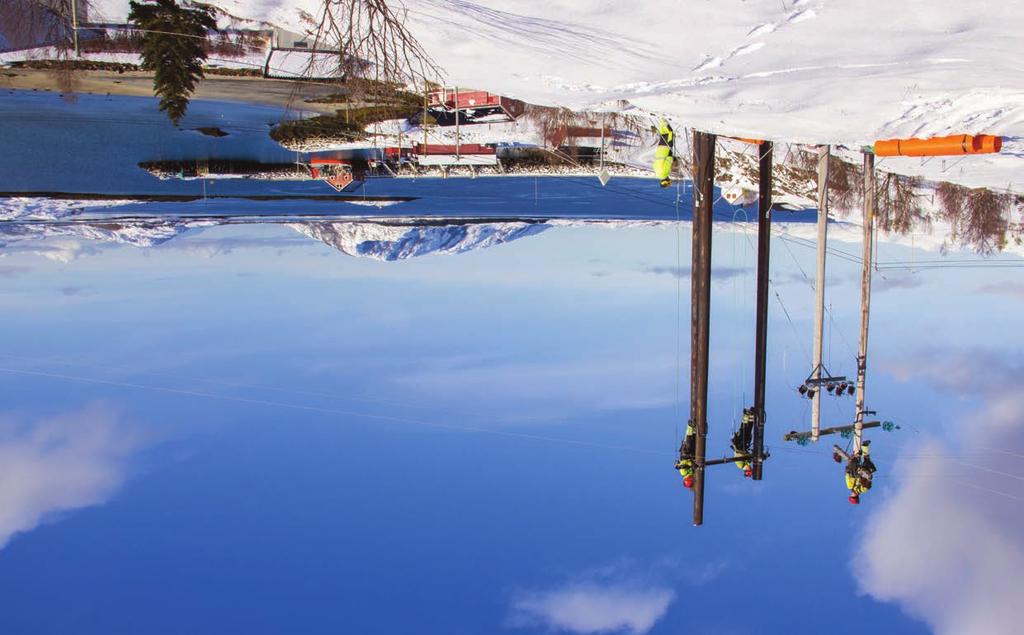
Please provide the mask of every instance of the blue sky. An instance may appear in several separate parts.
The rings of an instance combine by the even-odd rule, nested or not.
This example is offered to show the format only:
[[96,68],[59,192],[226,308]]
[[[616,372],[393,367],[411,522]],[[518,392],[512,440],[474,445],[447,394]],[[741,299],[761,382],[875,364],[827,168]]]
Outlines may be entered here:
[[[822,449],[783,448],[777,437],[807,416],[792,388],[806,370],[812,295],[796,264],[809,271],[814,252],[775,245],[775,285],[795,325],[772,304],[768,435],[775,452],[759,485],[724,467],[710,474],[706,527],[690,527],[690,499],[670,467],[678,422],[675,380],[686,382],[688,280],[682,279],[682,374],[676,375],[677,297],[674,226],[645,228],[564,227],[484,251],[387,263],[351,258],[282,227],[222,227],[191,233],[152,249],[96,244],[65,263],[20,250],[5,256],[3,380],[7,389],[2,450],[26,463],[4,479],[9,511],[0,558],[0,589],[6,599],[0,625],[5,632],[149,632],[298,631],[540,632],[847,632],[861,629],[926,633],[926,625],[907,615],[907,591],[878,602],[864,582],[886,587],[887,572],[857,574],[866,527],[905,489],[895,459],[926,439],[954,443],[957,422],[980,411],[968,385],[951,395],[935,365],[984,353],[1012,368],[1019,353],[993,342],[993,333],[1013,334],[1006,307],[1022,302],[1006,271],[929,270],[875,296],[870,404],[907,427],[878,439],[879,485],[859,509],[847,505],[840,471]],[[744,235],[716,232],[716,268],[741,270],[714,283],[711,450],[724,453],[733,419],[751,382],[753,255]],[[831,344],[836,373],[853,370],[841,338],[856,344],[856,266],[836,263],[829,299],[835,319]],[[742,622],[736,595],[747,595],[756,624]],[[1013,482],[978,482],[979,471],[967,469],[969,482],[1012,491]],[[851,414],[851,402],[826,412],[826,421]],[[927,304],[931,310],[908,319],[908,308]],[[901,258],[901,247],[883,247],[883,257]],[[855,609],[856,622],[835,619]]]
[[[67,237],[9,242],[0,252],[0,377],[5,395],[0,427],[0,633],[221,633],[225,632],[626,633],[1011,632],[1024,552],[1019,488],[1024,442],[1016,384],[1024,363],[1017,343],[1024,286],[1011,268],[884,270],[874,280],[868,405],[904,428],[875,435],[876,488],[854,509],[826,447],[785,446],[781,434],[807,425],[809,409],[793,390],[809,371],[813,251],[797,241],[773,240],[768,395],[770,460],[762,483],[745,482],[729,465],[710,472],[705,527],[690,527],[691,497],[671,467],[688,407],[689,226],[670,224],[646,226],[560,226],[491,249],[389,262],[350,257],[279,224],[194,229],[158,247],[139,248]],[[32,106],[48,116],[75,114],[82,129],[78,152],[61,153],[52,122],[31,127],[36,144],[5,120],[0,143],[5,189],[164,187],[133,171],[146,152],[280,152],[243,134],[269,110],[194,103],[192,124],[228,111],[238,147],[163,125],[150,100],[117,100],[115,113],[146,123],[151,139],[126,134],[103,146],[88,143],[89,113],[109,113],[99,96],[64,106],[52,95],[0,100],[8,115]],[[751,235],[719,224],[714,245],[709,452],[723,453],[752,385],[754,265]],[[401,210],[427,214],[521,214],[661,218],[675,216],[671,196],[633,179],[606,190],[563,179],[546,180],[536,208],[525,180],[420,181],[422,200]],[[829,262],[827,364],[835,373],[854,373],[860,266],[834,257]],[[882,242],[880,261],[922,259],[921,249]],[[851,398],[824,407],[827,424],[850,420]],[[124,150],[105,163],[96,158],[114,147]]]

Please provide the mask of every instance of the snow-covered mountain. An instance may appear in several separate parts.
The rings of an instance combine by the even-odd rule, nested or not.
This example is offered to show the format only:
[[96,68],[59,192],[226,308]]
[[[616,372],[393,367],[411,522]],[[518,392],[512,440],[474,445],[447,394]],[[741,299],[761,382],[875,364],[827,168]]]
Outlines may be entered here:
[[[393,261],[433,254],[456,254],[490,247],[537,234],[549,228],[551,224],[530,221],[478,222],[459,220],[409,219],[385,219],[387,220],[325,221],[286,223],[288,227],[305,236],[322,242],[350,256]],[[152,247],[163,244],[190,230],[223,224],[219,219],[197,219],[149,218],[126,220],[82,220],[78,213],[91,207],[91,202],[23,199],[0,199],[0,222],[0,243],[0,249],[25,248],[49,258],[64,261],[73,260],[81,250],[67,248],[67,238],[102,243]],[[42,248],[41,239],[47,239],[47,248]],[[53,245],[64,246],[54,250]]]
[[[667,220],[628,220],[570,219],[490,221],[454,218],[393,218],[326,220],[282,223],[300,234],[321,242],[350,256],[385,261],[395,261],[435,254],[458,254],[499,245],[538,234],[552,227],[591,225],[613,228],[653,226],[674,223]],[[6,221],[0,215],[0,252],[17,249],[66,262],[89,250],[89,243],[125,244],[140,247],[153,247],[166,243],[190,230],[224,224],[222,219],[182,219],[151,217],[128,220],[82,220],[78,213],[88,207],[81,202],[73,204],[58,200],[56,207],[47,207],[44,201],[27,202],[23,199],[16,206],[25,212],[20,216]],[[879,240],[889,244],[902,245],[918,250],[940,253],[962,251],[951,238],[952,229],[947,222],[937,219],[920,224],[907,234],[879,233]],[[816,239],[816,225],[808,222],[787,222],[780,211],[774,224],[776,234],[811,245]],[[830,240],[859,245],[863,229],[856,223],[837,220],[829,228]],[[715,226],[739,232],[756,232],[756,223],[722,221]],[[1011,239],[1002,251],[1004,255],[1024,256],[1024,247]],[[0,212],[14,210],[0,198]],[[260,225],[268,221],[252,220]],[[684,228],[691,223],[681,221]]]
[[432,254],[457,254],[493,246],[541,233],[552,225],[542,222],[515,222],[422,224],[429,221],[410,220],[398,223],[358,222],[324,222],[290,223],[289,227],[306,236],[322,242],[351,256],[370,258],[383,261],[395,261]]
[[9,220],[53,220],[65,217],[75,213],[91,209],[114,207],[135,202],[128,200],[89,200],[59,199],[44,197],[13,197],[0,198],[0,221]]
[[[133,201],[62,200],[37,197],[13,197],[0,199],[0,252],[16,248],[24,248],[47,258],[63,262],[74,260],[82,252],[81,241],[130,245],[138,247],[152,247],[166,242],[191,229],[213,225],[214,221],[200,220],[189,221],[158,218],[128,221],[89,221],[75,220],[79,213],[92,209],[119,206]],[[39,243],[43,239],[48,239],[45,244]]]
[[59,237],[70,237],[102,242],[126,244],[138,247],[152,247],[166,242],[191,229],[218,224],[212,221],[189,221],[154,220],[138,222],[105,222],[97,221],[50,224],[0,223],[0,249],[13,241]]

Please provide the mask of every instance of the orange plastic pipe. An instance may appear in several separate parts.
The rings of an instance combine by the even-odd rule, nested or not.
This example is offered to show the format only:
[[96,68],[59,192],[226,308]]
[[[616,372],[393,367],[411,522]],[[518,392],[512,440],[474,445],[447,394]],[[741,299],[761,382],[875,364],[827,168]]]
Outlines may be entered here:
[[727,137],[730,139],[743,142],[750,144],[756,145],[760,145],[764,141],[760,139],[745,138],[735,137]]
[[893,139],[876,141],[874,145],[875,156],[943,156],[973,154],[998,153],[1001,149],[1002,137],[989,135],[954,135],[924,139]]

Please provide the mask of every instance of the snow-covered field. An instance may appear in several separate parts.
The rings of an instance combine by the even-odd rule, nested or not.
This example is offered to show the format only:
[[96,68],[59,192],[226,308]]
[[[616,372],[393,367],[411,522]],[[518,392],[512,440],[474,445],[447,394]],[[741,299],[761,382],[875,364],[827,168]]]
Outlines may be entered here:
[[[448,83],[493,90],[534,103],[584,108],[605,107],[622,98],[642,111],[670,117],[675,123],[717,133],[795,143],[834,144],[857,148],[883,138],[968,133],[998,134],[1006,137],[1003,154],[943,160],[891,158],[880,161],[882,169],[960,183],[1024,191],[1019,161],[1024,157],[1024,48],[1019,41],[1024,22],[1024,2],[929,0],[838,2],[834,0],[716,0],[712,2],[580,0],[404,0],[411,28],[445,72]],[[316,16],[321,0],[223,0],[217,4],[233,14],[303,31],[303,12]],[[99,9],[107,17],[124,17],[128,0],[99,0]]]

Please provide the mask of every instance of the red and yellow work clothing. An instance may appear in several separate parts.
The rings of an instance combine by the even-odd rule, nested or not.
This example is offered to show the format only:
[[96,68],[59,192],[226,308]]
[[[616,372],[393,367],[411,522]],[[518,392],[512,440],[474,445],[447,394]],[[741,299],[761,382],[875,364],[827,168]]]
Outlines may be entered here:
[[845,474],[847,490],[848,488],[851,492],[851,493],[858,496],[865,492],[870,488],[864,478],[848,473]]
[[693,462],[688,460],[683,460],[676,464],[680,474],[684,479],[689,476],[693,476],[694,470]]
[[[742,459],[735,462],[736,467],[745,472],[750,469],[751,465],[748,459]],[[734,449],[733,454],[734,457],[744,456],[746,453]]]

